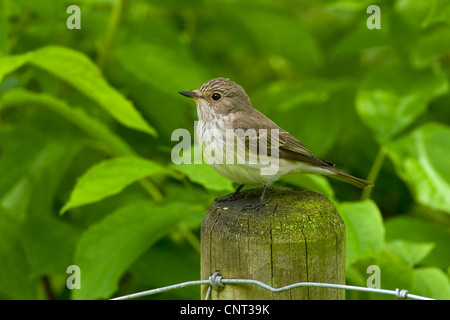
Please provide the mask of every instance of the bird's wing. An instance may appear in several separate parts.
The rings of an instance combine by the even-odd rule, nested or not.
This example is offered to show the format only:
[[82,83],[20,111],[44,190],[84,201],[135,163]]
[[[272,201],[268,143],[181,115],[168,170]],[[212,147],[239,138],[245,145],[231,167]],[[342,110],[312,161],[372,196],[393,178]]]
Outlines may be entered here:
[[[253,108],[251,108],[246,110],[245,114],[242,114],[238,117],[232,117],[233,129],[243,129],[241,130],[255,129],[257,136],[258,146],[261,142],[262,138],[264,138],[267,142],[268,155],[271,154],[270,150],[276,146],[276,142],[272,142],[272,137],[271,130],[276,129],[279,133],[278,138],[279,158],[294,161],[300,161],[320,166],[326,167],[335,166],[331,163],[320,159],[316,157],[294,137],[286,131],[281,128],[259,111]],[[259,129],[267,129],[267,137],[263,137],[264,134]],[[246,145],[248,149],[247,142]]]

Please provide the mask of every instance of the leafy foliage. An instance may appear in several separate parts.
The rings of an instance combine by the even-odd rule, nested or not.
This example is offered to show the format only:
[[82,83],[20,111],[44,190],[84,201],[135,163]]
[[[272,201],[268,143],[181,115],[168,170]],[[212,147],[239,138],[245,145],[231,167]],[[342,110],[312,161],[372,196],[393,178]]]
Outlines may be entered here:
[[[404,288],[416,294],[443,299],[450,299],[450,95],[449,91],[450,59],[450,0],[324,1],[272,1],[268,0],[222,1],[102,1],[0,0],[0,266],[0,298],[14,299],[58,298],[100,299],[199,278],[199,229],[203,216],[215,197],[233,190],[232,185],[204,165],[174,165],[170,160],[173,130],[186,127],[191,133],[196,115],[192,102],[178,95],[176,91],[194,89],[213,77],[228,77],[244,86],[252,99],[253,105],[295,136],[316,155],[333,162],[343,170],[376,183],[375,189],[361,193],[356,188],[320,177],[296,174],[284,177],[275,184],[305,188],[325,194],[335,203],[347,226],[347,283],[366,286],[368,265],[380,266],[382,289]],[[81,29],[68,30],[66,7],[74,3],[81,7]],[[81,289],[67,290],[67,266],[74,264],[81,266]],[[368,30],[366,8],[376,3],[381,9],[381,29]],[[198,290],[185,289],[163,295],[168,298],[198,298]],[[386,297],[349,292],[348,299]]]

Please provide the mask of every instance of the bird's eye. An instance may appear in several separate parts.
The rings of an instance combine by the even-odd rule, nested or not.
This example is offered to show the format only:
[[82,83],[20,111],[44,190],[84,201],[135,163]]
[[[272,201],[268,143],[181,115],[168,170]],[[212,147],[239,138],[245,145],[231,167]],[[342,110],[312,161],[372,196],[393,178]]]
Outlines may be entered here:
[[221,97],[221,94],[217,93],[215,93],[212,95],[212,99],[216,101],[221,99],[222,95]]

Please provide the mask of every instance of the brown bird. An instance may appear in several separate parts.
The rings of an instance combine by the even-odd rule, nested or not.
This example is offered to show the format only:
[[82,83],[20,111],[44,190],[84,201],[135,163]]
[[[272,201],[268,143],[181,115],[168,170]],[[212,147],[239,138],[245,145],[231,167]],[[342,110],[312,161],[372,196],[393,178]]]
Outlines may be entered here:
[[[373,186],[370,182],[353,176],[336,169],[332,163],[316,157],[294,137],[252,106],[249,98],[244,89],[234,82],[224,78],[216,78],[204,83],[198,90],[188,91],[178,91],[181,95],[195,99],[199,121],[196,129],[199,142],[202,147],[205,160],[221,175],[230,180],[240,185],[233,194],[217,199],[219,201],[235,200],[244,185],[265,184],[259,203],[244,207],[244,209],[259,209],[269,201],[264,201],[264,196],[269,184],[277,180],[283,175],[293,172],[320,174],[341,180],[360,188]],[[237,149],[240,140],[246,146],[242,149]]]

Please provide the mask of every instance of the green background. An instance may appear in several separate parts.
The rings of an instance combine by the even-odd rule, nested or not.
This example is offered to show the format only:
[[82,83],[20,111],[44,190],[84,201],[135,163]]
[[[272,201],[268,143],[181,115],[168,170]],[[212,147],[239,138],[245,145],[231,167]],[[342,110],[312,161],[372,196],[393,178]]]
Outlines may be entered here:
[[[235,186],[205,165],[173,165],[170,154],[177,141],[170,140],[173,130],[186,127],[192,134],[196,112],[193,102],[176,93],[180,90],[192,90],[213,77],[227,77],[244,86],[255,106],[296,137],[317,156],[333,162],[344,171],[376,183],[376,187],[365,193],[349,185],[317,176],[293,175],[284,177],[274,185],[311,189],[331,198],[347,224],[347,283],[366,287],[368,265],[380,266],[382,289],[405,289],[414,294],[449,300],[450,244],[450,0],[343,1],[195,0],[190,1],[110,0],[75,1],[25,0],[0,0],[0,299],[104,299],[200,278],[199,226],[213,199],[231,192]],[[200,290],[196,286],[150,297],[154,299],[198,299]],[[81,289],[68,290],[66,267],[75,264],[81,268]],[[81,8],[81,29],[67,29],[67,7],[73,3]],[[367,6],[377,4],[381,10],[381,29],[367,29]],[[347,299],[393,299],[382,295],[348,292]]]

